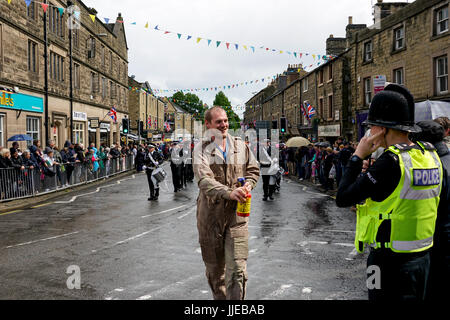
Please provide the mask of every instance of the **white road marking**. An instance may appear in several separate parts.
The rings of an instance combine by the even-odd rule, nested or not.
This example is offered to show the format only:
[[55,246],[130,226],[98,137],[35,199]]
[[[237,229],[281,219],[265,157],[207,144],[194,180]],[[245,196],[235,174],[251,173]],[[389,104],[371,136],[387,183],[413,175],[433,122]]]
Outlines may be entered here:
[[111,187],[121,183],[121,181],[132,180],[130,179],[135,179],[135,175],[133,174],[131,178],[123,179],[120,180],[115,183],[104,186],[98,187],[95,191],[79,195],[75,196],[74,196],[68,201],[56,201],[53,203],[60,204],[66,204],[74,202],[78,197],[81,197],[92,194],[97,193],[102,189]]
[[177,219],[181,219],[187,216],[192,213],[196,210],[196,207],[193,208],[187,212],[187,213],[183,215],[178,217]]
[[146,218],[152,216],[160,215],[160,214],[168,212],[182,208],[187,206],[188,205],[184,205],[174,208],[170,209],[160,212],[148,215],[143,216],[140,218]]
[[256,236],[252,236],[248,239],[251,240],[259,238]]
[[152,296],[157,296],[161,294],[165,294],[165,293],[170,291],[171,290],[180,290],[176,288],[189,282],[194,281],[204,276],[204,273],[193,276],[192,276],[186,279],[175,282],[150,293],[146,295],[137,298],[136,300],[147,300],[152,298]]
[[95,253],[101,250],[108,249],[109,249],[115,246],[123,244],[130,241],[135,240],[150,233],[159,229],[163,227],[164,226],[161,226],[157,227],[142,233],[132,237],[126,239],[118,242],[110,246],[104,247],[100,249],[96,250],[91,250],[92,253]]
[[[341,233],[355,233],[355,231],[343,230],[322,229],[317,229],[299,228],[280,228],[277,230],[286,231],[298,231],[300,230],[314,232],[322,232]],[[261,229],[264,227],[260,226],[249,226],[249,228]]]
[[68,237],[67,236],[79,233],[79,231],[74,232],[70,233],[69,233],[52,237],[47,238],[43,239],[36,240],[18,244],[5,247],[4,249],[8,249],[10,248],[22,246],[32,244],[39,242],[48,241],[46,240],[51,240],[64,237]]
[[335,245],[347,247],[352,247],[355,245],[351,243],[332,243]]
[[275,297],[277,297],[283,294],[285,294],[283,293],[294,285],[291,284],[284,284],[286,285],[281,285],[280,288],[274,291],[268,295],[263,298],[262,299],[262,300],[266,300],[268,299],[272,300]]
[[252,254],[257,252],[259,250],[257,249],[251,249],[253,250],[249,250],[249,254]]
[[312,290],[311,287],[305,287],[302,289],[302,293],[309,294],[313,291]]
[[353,249],[345,259],[349,261],[355,260],[354,259],[355,257],[358,253],[356,249],[357,248],[353,248]]

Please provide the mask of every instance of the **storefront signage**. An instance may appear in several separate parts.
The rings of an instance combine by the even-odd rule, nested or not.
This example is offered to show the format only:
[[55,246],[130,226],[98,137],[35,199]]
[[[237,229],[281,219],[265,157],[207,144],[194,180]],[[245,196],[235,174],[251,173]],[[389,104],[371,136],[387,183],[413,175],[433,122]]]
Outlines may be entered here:
[[76,121],[87,121],[87,113],[80,112],[74,111],[73,114],[73,120]]
[[43,98],[33,96],[24,94],[2,92],[0,95],[0,108],[2,108],[32,112],[43,113],[44,109]]
[[374,95],[381,91],[383,91],[385,87],[386,81],[386,76],[384,75],[377,75],[373,77],[373,81]]
[[318,136],[323,137],[329,136],[330,137],[336,137],[340,136],[340,125],[338,124],[339,125],[320,126],[318,128]]
[[100,122],[100,127],[101,129],[105,129],[109,131],[110,129],[110,124],[108,123],[102,122],[101,124]]
[[99,118],[90,118],[89,121],[89,126],[91,129],[95,129],[99,128]]

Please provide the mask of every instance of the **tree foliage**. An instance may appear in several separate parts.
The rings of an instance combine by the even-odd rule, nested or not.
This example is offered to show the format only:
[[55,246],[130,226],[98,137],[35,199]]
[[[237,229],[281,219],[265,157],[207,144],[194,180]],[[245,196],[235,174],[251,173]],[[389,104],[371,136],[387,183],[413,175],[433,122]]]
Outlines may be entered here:
[[238,115],[233,111],[231,107],[231,103],[224,93],[221,90],[218,94],[217,92],[214,102],[214,106],[220,106],[224,108],[227,114],[228,119],[230,128],[233,129],[239,129],[240,127],[240,119]]
[[202,120],[204,117],[204,112],[208,109],[204,105],[202,100],[196,95],[191,93],[184,94],[183,92],[179,91],[172,96],[172,100],[178,105],[188,112],[192,114],[196,120]]

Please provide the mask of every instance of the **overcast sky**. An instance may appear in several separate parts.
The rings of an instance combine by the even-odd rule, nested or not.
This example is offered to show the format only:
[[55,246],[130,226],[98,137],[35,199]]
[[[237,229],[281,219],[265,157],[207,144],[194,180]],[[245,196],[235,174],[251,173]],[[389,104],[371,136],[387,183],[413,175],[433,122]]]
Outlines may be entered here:
[[[115,20],[119,12],[124,16],[126,34],[128,43],[129,75],[135,75],[138,82],[148,81],[153,88],[162,89],[189,89],[230,85],[259,79],[258,83],[224,91],[239,115],[243,114],[240,109],[251,96],[267,85],[267,77],[271,77],[286,70],[288,64],[303,63],[304,68],[313,63],[312,54],[325,55],[325,42],[331,33],[336,37],[345,37],[345,30],[349,16],[353,16],[353,23],[372,25],[372,6],[377,0],[278,0],[274,1],[258,0],[128,0],[84,0],[87,7],[94,7],[98,12],[97,17]],[[219,91],[194,91],[207,105],[212,105],[215,95]],[[286,53],[286,51],[308,53],[300,59]],[[261,50],[261,46],[284,51],[283,53]],[[202,40],[197,44],[197,37],[213,40],[209,46],[207,40]],[[215,41],[223,41],[217,49]],[[255,54],[250,50],[249,46],[255,46]],[[231,43],[228,51],[225,42]],[[177,33],[182,33],[182,38],[178,39]],[[163,31],[154,30],[156,25]],[[234,43],[240,44],[237,51]],[[243,45],[247,45],[249,50],[244,50]],[[265,82],[261,83],[261,78],[266,78]],[[144,28],[148,21],[149,29]],[[171,96],[173,91],[164,95]],[[168,35],[164,31],[172,31]],[[192,38],[187,40],[189,34]]]

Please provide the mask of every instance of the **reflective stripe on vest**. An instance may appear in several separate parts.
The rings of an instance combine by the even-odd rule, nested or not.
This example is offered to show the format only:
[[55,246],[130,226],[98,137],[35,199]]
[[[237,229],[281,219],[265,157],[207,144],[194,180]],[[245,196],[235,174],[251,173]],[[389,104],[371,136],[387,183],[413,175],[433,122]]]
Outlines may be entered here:
[[[441,186],[439,183],[435,188],[431,189],[416,190],[411,188],[412,182],[411,171],[413,167],[410,154],[406,152],[402,152],[400,155],[403,161],[405,170],[405,180],[402,189],[400,193],[400,199],[417,200],[428,199],[437,197],[440,193]],[[431,152],[437,167],[439,168],[441,165],[437,155],[433,152]]]
[[430,238],[420,240],[410,241],[393,241],[392,244],[392,248],[399,251],[411,251],[416,250],[430,246],[433,242],[433,237],[428,237]]

